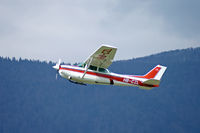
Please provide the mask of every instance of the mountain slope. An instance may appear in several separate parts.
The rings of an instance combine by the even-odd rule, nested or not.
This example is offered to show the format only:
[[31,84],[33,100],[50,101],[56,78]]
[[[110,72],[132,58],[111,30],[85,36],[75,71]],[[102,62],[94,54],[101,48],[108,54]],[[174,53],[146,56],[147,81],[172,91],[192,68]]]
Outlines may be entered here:
[[55,80],[56,71],[52,69],[53,62],[48,63],[36,61],[22,60],[17,61],[14,59],[4,58],[0,58],[0,133],[18,133],[53,132],[94,133],[102,132],[107,133],[113,132],[117,133],[126,132],[130,133],[135,132],[179,132],[183,133],[192,132],[200,132],[199,122],[200,124],[200,100],[199,96],[200,92],[200,84],[199,79],[200,71],[199,67],[200,63],[200,48],[177,50],[165,52],[145,57],[128,60],[118,61],[114,62],[110,68],[111,71],[124,74],[144,74],[156,65],[159,64],[169,67],[163,77],[160,87],[149,91],[133,87],[101,86],[94,85],[82,86],[69,83],[67,80],[61,78]]

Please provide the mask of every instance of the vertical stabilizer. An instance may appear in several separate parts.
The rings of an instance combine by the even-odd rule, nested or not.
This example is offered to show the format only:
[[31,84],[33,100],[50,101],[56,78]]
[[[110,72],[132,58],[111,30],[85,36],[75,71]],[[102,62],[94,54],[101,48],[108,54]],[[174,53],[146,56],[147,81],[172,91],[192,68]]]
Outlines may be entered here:
[[159,65],[158,65],[155,67],[149,72],[145,75],[140,77],[142,78],[146,78],[147,80],[143,82],[144,84],[151,85],[159,85],[160,83],[160,81],[163,75],[167,68],[167,67]]
[[165,71],[167,67],[159,65],[158,65],[155,67],[145,75],[143,76],[142,77],[142,78],[151,79],[160,80]]
[[158,67],[162,68],[158,71],[158,72],[153,79],[157,80],[161,80],[162,77],[167,68],[167,67],[159,65],[155,66]]

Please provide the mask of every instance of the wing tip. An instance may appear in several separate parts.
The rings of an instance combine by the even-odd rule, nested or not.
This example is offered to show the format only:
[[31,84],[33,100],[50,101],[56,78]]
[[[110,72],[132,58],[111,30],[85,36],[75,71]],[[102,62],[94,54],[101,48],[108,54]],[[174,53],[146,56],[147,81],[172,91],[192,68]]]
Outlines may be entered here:
[[117,49],[117,47],[111,45],[103,44],[102,43],[101,48],[103,46],[111,48]]

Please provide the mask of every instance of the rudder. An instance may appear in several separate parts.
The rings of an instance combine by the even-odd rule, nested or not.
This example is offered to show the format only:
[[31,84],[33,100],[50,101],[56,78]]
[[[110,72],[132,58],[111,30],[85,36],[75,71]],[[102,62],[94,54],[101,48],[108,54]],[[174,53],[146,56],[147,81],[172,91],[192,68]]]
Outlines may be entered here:
[[145,75],[141,77],[148,79],[161,80],[162,77],[167,67],[159,65],[158,65],[155,67]]

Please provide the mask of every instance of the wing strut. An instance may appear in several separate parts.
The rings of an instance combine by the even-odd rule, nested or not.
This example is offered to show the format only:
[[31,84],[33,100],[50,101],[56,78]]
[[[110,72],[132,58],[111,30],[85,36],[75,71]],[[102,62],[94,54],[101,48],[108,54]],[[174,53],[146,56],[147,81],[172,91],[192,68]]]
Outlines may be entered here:
[[85,65],[85,71],[82,77],[82,79],[83,79],[88,70],[88,68],[89,68],[91,63],[93,59],[93,57],[91,57],[88,64]]

